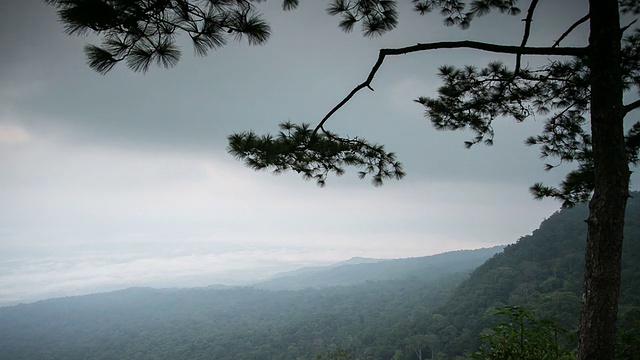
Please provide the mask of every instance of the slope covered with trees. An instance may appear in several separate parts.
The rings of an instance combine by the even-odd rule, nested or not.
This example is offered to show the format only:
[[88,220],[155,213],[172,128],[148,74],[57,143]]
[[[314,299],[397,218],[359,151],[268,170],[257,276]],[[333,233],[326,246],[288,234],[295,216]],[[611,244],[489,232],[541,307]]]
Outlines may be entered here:
[[[368,358],[382,359],[392,357],[409,333],[406,324],[419,321],[443,301],[474,268],[502,248],[450,252],[430,257],[386,261],[370,264],[345,264],[325,269],[312,269],[316,283],[309,281],[306,289],[295,291],[271,291],[254,288],[217,288],[156,290],[147,288],[138,288],[103,294],[47,300],[32,304],[0,308],[0,359],[228,359],[306,359],[339,349]],[[298,284],[307,279],[305,271],[287,277],[288,283]],[[325,287],[331,278],[335,286],[346,281],[353,285]],[[335,278],[336,273],[354,276]],[[270,286],[274,288],[286,285],[280,282]],[[316,289],[309,287],[315,284],[326,288]],[[425,275],[419,269],[432,271]]]
[[[588,216],[588,207],[584,204],[569,209],[565,209],[554,214],[547,219],[530,235],[522,237],[514,244],[507,246],[504,251],[490,259],[470,275],[456,290],[453,296],[434,315],[427,331],[444,335],[440,350],[450,355],[468,354],[477,348],[479,333],[495,324],[494,308],[509,305],[522,305],[534,310],[538,316],[557,319],[560,325],[576,335],[580,319],[580,307],[584,274],[584,252],[587,227],[585,220]],[[640,294],[637,289],[640,285],[640,266],[637,261],[640,256],[640,192],[633,192],[629,200],[626,214],[625,237],[622,262],[622,281],[619,311],[620,326],[629,329],[640,327]],[[634,344],[635,349],[639,348],[640,344]]]

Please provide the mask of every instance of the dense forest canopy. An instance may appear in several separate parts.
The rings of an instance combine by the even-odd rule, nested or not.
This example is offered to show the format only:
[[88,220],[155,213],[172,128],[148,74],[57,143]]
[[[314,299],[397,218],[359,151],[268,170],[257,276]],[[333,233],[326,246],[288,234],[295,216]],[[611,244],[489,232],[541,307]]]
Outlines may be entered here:
[[295,289],[301,281],[306,281],[306,289],[269,291],[259,288],[283,288],[283,281],[260,283],[256,287],[180,289],[157,290],[146,288],[136,288],[104,294],[55,299],[0,309],[0,358],[29,359],[51,356],[62,359],[138,358],[143,359],[268,359],[281,358],[285,359],[308,358],[331,349],[341,348],[354,353],[365,351],[379,358],[391,357],[407,320],[416,321],[440,303],[470,271],[502,248],[460,251],[427,257],[387,261],[371,264],[348,264],[322,269],[313,269],[313,278],[308,278],[309,271],[283,277]]

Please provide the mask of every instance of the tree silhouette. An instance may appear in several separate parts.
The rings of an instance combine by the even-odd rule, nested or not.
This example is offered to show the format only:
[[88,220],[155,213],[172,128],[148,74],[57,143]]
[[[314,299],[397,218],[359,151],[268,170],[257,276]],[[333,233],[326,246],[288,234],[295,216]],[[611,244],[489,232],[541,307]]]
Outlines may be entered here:
[[[437,42],[382,50],[364,82],[358,85],[315,125],[283,123],[277,135],[258,135],[251,131],[229,136],[229,152],[253,169],[293,170],[323,186],[329,173],[343,174],[347,165],[357,167],[361,178],[369,176],[377,186],[387,179],[401,179],[405,173],[394,154],[362,138],[341,136],[326,129],[330,117],[361,90],[369,88],[387,56],[451,48],[463,48],[514,55],[513,69],[495,61],[481,68],[443,66],[438,70],[443,83],[435,97],[420,97],[416,101],[425,107],[425,115],[438,130],[470,129],[475,136],[464,144],[469,148],[477,143],[492,144],[494,135],[492,124],[497,117],[508,116],[520,122],[536,114],[547,116],[543,132],[529,138],[526,144],[540,146],[542,158],[556,158],[561,163],[577,163],[577,169],[569,172],[559,187],[537,184],[530,187],[534,197],[557,197],[566,207],[590,199],[583,303],[578,359],[612,359],[615,346],[615,327],[620,279],[620,263],[626,202],[629,195],[630,164],[637,165],[640,145],[640,122],[635,123],[625,135],[624,117],[640,106],[640,100],[625,104],[622,96],[640,86],[640,29],[632,27],[634,22],[621,28],[620,13],[636,18],[640,12],[640,4],[635,0],[589,0],[589,13],[577,15],[574,24],[546,47],[531,47],[527,44],[539,0],[412,0],[414,10],[422,14],[437,11],[443,16],[445,25],[468,29],[476,18],[495,11],[512,16],[520,14],[519,3],[527,2],[522,41],[510,46],[471,41]],[[103,39],[101,46],[86,45],[89,66],[103,74],[123,60],[133,71],[146,72],[153,63],[170,68],[178,62],[181,52],[174,40],[175,33],[186,33],[191,38],[196,55],[204,55],[232,40],[247,40],[249,44],[262,44],[269,38],[269,24],[256,9],[258,0],[44,0],[55,7],[69,34],[96,33]],[[380,35],[395,28],[398,20],[395,0],[329,0],[327,13],[340,17],[340,27],[349,33],[359,25],[364,36]],[[588,22],[590,29],[589,42],[581,47],[562,47],[561,42],[578,27]],[[522,57],[539,55],[567,57],[536,68],[523,65]],[[283,10],[291,10],[298,6],[298,0],[282,0]],[[558,165],[547,164],[548,171]]]

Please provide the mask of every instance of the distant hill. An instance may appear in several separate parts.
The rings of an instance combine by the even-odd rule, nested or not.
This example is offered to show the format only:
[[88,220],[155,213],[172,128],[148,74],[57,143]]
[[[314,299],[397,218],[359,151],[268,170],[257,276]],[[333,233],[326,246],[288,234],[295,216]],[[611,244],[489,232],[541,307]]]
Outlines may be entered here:
[[458,273],[467,273],[473,270],[494,255],[502,251],[504,246],[495,246],[495,247],[472,250],[463,250],[422,257],[388,260],[361,258],[355,258],[329,266],[304,268],[297,270],[279,274],[268,280],[252,285],[256,288],[272,290],[295,290],[309,288],[319,288],[335,286],[344,286],[360,284],[369,281],[384,281],[400,279],[418,275],[424,279],[435,281],[440,277]]
[[278,273],[274,275],[269,279],[262,281],[258,284],[272,280],[278,278],[285,277],[298,276],[302,274],[306,274],[316,272],[320,272],[332,268],[344,265],[350,265],[368,263],[375,263],[384,261],[388,261],[390,259],[378,259],[359,257],[353,257],[347,260],[332,264],[324,266],[305,267],[293,270]]

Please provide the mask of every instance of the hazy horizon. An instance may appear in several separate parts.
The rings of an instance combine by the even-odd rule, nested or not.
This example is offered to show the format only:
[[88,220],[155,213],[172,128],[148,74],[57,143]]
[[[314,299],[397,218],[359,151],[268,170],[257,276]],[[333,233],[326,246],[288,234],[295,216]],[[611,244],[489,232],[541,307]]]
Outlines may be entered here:
[[[425,257],[450,253],[451,251],[440,253],[400,258],[373,258],[356,256],[344,259],[305,262],[301,257],[298,262],[278,263],[268,261],[264,267],[251,266],[248,262],[241,261],[251,257],[248,253],[230,254],[213,258],[211,254],[187,255],[155,259],[131,257],[127,259],[112,257],[102,253],[94,258],[83,258],[80,262],[72,258],[66,260],[51,258],[16,266],[28,270],[20,274],[21,282],[21,289],[12,288],[12,283],[3,283],[0,277],[0,307],[4,307],[31,303],[43,300],[73,296],[79,296],[123,290],[128,288],[147,287],[159,289],[176,288],[195,288],[211,286],[251,286],[278,276],[288,275],[300,269],[334,266],[355,259],[363,259],[379,261]],[[152,277],[144,277],[139,282],[134,279],[141,274],[130,273],[143,267],[148,271],[155,271]],[[208,265],[218,264],[220,272],[207,272]],[[184,267],[187,262],[181,260],[190,260],[191,267]],[[50,274],[51,279],[43,278],[44,274]],[[484,248],[452,250],[479,250]],[[220,266],[220,262],[226,262],[227,266]],[[106,279],[115,280],[114,282],[105,281]],[[78,263],[86,264],[78,267]],[[139,266],[142,261],[144,266]],[[64,267],[65,262],[69,267]]]

